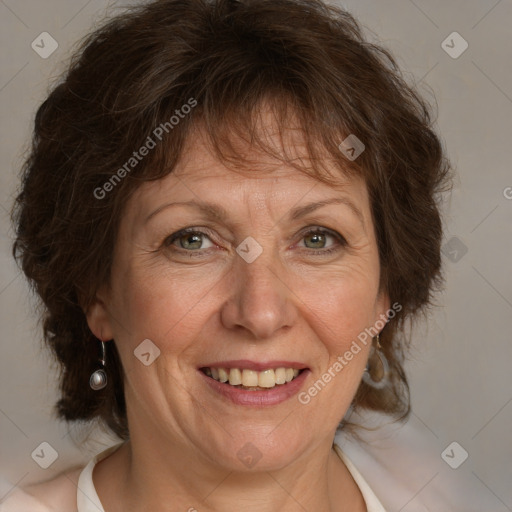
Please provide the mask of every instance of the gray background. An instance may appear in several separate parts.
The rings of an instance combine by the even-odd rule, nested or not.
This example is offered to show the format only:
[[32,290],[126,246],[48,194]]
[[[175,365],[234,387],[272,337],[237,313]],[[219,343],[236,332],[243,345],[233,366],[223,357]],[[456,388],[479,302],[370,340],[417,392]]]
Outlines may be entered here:
[[[412,432],[411,443],[427,451],[432,461],[418,477],[407,501],[396,504],[397,510],[413,510],[416,498],[441,485],[447,475],[457,474],[482,505],[474,510],[503,511],[512,510],[512,390],[510,318],[512,314],[512,274],[509,269],[512,250],[512,176],[509,150],[512,144],[512,34],[512,2],[508,0],[443,1],[439,0],[352,0],[341,3],[368,29],[367,36],[378,40],[392,50],[410,82],[414,81],[431,102],[434,93],[438,107],[438,126],[458,175],[453,192],[446,197],[444,261],[448,278],[446,291],[438,297],[439,308],[433,311],[429,322],[415,331],[415,342],[407,367],[412,389],[413,413],[408,424],[394,438],[399,445]],[[12,231],[7,216],[17,184],[17,175],[36,110],[52,82],[62,70],[75,42],[108,12],[124,3],[95,0],[0,0],[1,51],[0,82],[1,135],[0,140],[0,325],[1,332],[0,451],[0,500],[13,486],[48,479],[69,466],[83,463],[113,440],[95,431],[90,442],[77,447],[72,441],[80,431],[52,418],[51,408],[56,399],[55,370],[40,343],[41,334],[28,288],[10,254]],[[33,40],[46,30],[60,45],[50,57],[44,60],[30,47]],[[46,471],[37,465],[30,454],[43,442],[51,443],[59,457]],[[440,455],[455,440],[470,456],[458,469],[450,469]],[[469,43],[467,50],[455,59],[444,50],[441,43],[455,30]],[[422,466],[422,458],[412,459],[403,471]],[[454,52],[460,48],[460,41],[447,39]]]

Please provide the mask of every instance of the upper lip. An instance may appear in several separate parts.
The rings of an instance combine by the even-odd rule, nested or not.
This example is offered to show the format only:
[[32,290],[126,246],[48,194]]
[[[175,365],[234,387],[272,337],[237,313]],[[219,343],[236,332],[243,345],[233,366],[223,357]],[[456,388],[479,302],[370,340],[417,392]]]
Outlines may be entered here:
[[229,369],[232,368],[247,369],[257,371],[263,371],[269,369],[274,369],[282,367],[287,368],[302,369],[309,368],[304,363],[293,361],[276,360],[268,361],[237,360],[236,360],[229,360],[224,361],[220,361],[203,364],[198,368],[204,368],[209,367]]

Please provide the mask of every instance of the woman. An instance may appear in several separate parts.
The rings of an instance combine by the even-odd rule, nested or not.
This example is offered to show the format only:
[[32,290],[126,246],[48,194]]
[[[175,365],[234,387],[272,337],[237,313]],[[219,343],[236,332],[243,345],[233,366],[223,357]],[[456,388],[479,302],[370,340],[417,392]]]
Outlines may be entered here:
[[142,510],[203,511],[258,510],[383,511],[386,507],[334,440],[335,434],[355,432],[348,412],[374,409],[404,420],[409,412],[408,383],[400,362],[408,340],[401,336],[405,323],[426,311],[442,281],[440,250],[442,231],[437,196],[449,183],[449,166],[423,100],[403,81],[390,53],[363,40],[358,24],[349,13],[313,0],[231,1],[159,0],[134,8],[104,24],[86,39],[65,76],[37,111],[33,147],[24,167],[23,182],[13,216],[18,231],[13,253],[45,306],[44,334],[62,367],[60,417],[69,421],[100,421],[122,441],[90,461],[87,466],[26,490],[11,493],[4,510],[26,507],[78,512]]

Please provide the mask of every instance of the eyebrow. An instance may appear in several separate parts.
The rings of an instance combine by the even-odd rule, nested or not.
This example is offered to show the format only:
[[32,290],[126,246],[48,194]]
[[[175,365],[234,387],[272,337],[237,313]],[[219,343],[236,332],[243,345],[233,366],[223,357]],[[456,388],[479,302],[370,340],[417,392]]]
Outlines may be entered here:
[[[357,216],[363,226],[363,229],[366,230],[366,228],[363,214],[349,198],[345,197],[336,197],[306,204],[292,209],[288,215],[289,220],[296,220],[322,207],[332,204],[344,204],[350,208],[353,213]],[[198,209],[205,214],[218,221],[223,221],[229,217],[229,214],[223,206],[208,202],[191,200],[189,201],[183,201],[164,204],[155,210],[145,219],[144,224],[163,210],[173,206],[186,206]]]

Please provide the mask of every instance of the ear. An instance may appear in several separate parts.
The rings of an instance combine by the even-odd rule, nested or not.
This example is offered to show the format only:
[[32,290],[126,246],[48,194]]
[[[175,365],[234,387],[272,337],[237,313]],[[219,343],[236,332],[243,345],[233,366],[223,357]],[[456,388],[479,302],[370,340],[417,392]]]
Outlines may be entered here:
[[388,316],[388,312],[390,308],[390,299],[388,294],[385,290],[381,290],[377,296],[376,307],[376,315],[375,322],[382,319],[387,322]]
[[113,332],[110,319],[110,316],[103,300],[97,296],[86,312],[86,317],[88,325],[93,334],[100,340],[105,341],[113,339]]

